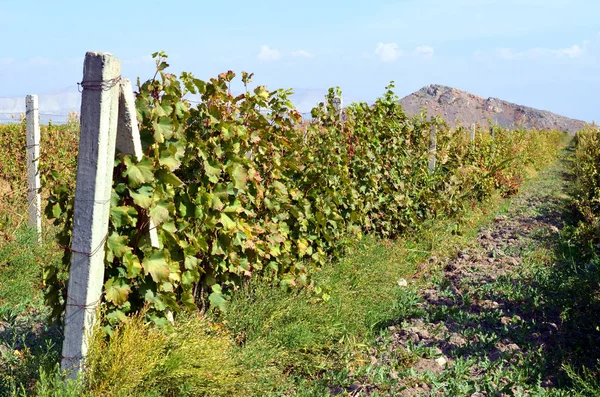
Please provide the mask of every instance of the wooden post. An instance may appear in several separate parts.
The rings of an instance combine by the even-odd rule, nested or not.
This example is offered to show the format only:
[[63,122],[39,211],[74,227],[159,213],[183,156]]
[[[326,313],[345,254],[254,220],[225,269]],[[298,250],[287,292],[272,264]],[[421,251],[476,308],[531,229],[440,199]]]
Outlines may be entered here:
[[40,130],[38,110],[38,95],[27,95],[26,100],[26,133],[27,155],[28,183],[28,200],[29,226],[36,229],[37,233],[37,242],[39,245],[42,241],[41,208],[41,199],[39,191],[40,187],[40,176],[38,167],[39,163],[40,143]]
[[89,338],[94,325],[96,311],[101,297],[104,275],[104,245],[107,237],[110,207],[111,186],[114,165],[120,86],[120,62],[109,53],[89,52],[85,55],[82,84],[81,123],[74,208],[71,266],[69,276],[61,366],[63,370],[71,371],[69,377],[74,378],[80,370],[88,349]]
[[475,140],[476,128],[476,124],[472,124],[470,134],[470,142],[474,142]]
[[428,166],[430,174],[434,173],[436,165],[437,140],[437,128],[434,124],[430,130],[430,135],[429,158],[429,166]]

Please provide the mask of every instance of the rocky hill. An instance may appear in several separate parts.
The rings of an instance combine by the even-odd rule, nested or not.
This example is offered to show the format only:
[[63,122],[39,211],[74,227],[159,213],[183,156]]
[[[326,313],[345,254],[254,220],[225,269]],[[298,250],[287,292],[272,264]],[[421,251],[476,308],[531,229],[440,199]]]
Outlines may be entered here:
[[476,123],[487,125],[489,119],[501,126],[507,128],[514,128],[520,125],[527,127],[536,127],[542,129],[556,129],[568,131],[574,133],[585,126],[586,122],[565,117],[549,112],[515,104],[495,98],[483,98],[461,90],[441,85],[430,85],[401,99],[400,103],[408,114],[415,114],[420,112],[422,108],[426,108],[428,115],[439,115],[451,125],[455,125],[458,120],[463,125],[469,125]]

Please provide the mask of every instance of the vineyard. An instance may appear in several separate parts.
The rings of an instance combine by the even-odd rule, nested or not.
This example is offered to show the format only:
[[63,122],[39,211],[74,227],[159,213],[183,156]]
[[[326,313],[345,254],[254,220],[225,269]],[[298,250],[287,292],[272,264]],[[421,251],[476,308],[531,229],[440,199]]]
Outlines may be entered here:
[[[535,233],[522,237],[538,244],[515,270],[520,277],[547,277],[534,285],[550,285],[548,275],[534,266],[566,260],[542,244],[568,245],[574,273],[564,277],[583,294],[580,307],[570,306],[551,294],[547,300],[562,303],[561,324],[568,324],[573,312],[597,313],[597,260],[600,139],[596,128],[580,131],[572,141],[564,131],[509,130],[490,125],[451,128],[439,118],[405,115],[391,84],[374,104],[354,103],[340,111],[336,105],[341,89],[333,88],[307,121],[295,110],[287,91],[252,85],[252,74],[227,72],[205,82],[188,73],[170,74],[166,54],[156,53],[156,76],[138,85],[135,100],[143,157],[118,152],[114,161],[108,232],[100,248],[105,250],[102,298],[83,377],[65,383],[58,367],[71,261],[79,134],[78,122],[42,126],[39,163],[45,212],[41,246],[27,224],[27,184],[25,123],[0,126],[0,153],[0,395],[342,395],[420,395],[518,395],[532,391],[594,394],[595,363],[578,359],[585,344],[565,353],[549,388],[542,385],[551,363],[506,380],[490,362],[482,384],[460,372],[460,353],[442,374],[414,375],[422,360],[448,358],[451,354],[423,341],[435,339],[421,330],[410,340],[407,322],[420,317],[433,324],[469,306],[465,301],[491,300],[482,296],[512,290],[516,304],[538,308],[530,301],[535,287],[505,280],[506,275],[487,278],[500,289],[487,291],[484,285],[455,284],[456,276],[443,261],[461,267],[476,255],[464,252],[474,238],[506,205],[530,194],[552,194],[556,187],[540,188],[535,181],[558,178],[559,172],[572,173],[573,219],[556,240],[536,240]],[[484,338],[503,339],[487,329],[482,333],[459,337],[485,345]],[[438,301],[455,301],[424,308],[422,290],[434,291]],[[598,340],[592,326],[576,316],[579,329],[591,329],[587,342]],[[234,96],[230,84],[240,78],[246,92]],[[465,328],[475,328],[492,320],[476,317]],[[153,244],[147,232],[151,220],[160,244]],[[531,206],[544,219],[545,199]],[[579,279],[576,260],[586,267],[586,280]],[[542,354],[522,358],[532,367]],[[522,258],[505,247],[501,257]],[[473,280],[479,276],[476,261],[471,270]],[[189,95],[199,95],[199,104],[188,101]],[[528,229],[531,215],[517,229]],[[522,321],[538,319],[519,312]],[[405,342],[387,349],[392,340]]]

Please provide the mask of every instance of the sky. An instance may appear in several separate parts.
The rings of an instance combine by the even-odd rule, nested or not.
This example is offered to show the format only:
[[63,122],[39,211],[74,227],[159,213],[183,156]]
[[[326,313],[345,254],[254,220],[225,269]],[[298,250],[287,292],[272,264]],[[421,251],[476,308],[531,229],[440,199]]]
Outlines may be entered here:
[[0,98],[60,92],[74,87],[81,80],[83,59],[86,51],[109,51],[122,61],[122,74],[135,82],[138,77],[143,81],[153,76],[154,64],[150,54],[163,49],[168,54],[172,72],[188,71],[205,80],[227,70],[255,72],[254,82],[272,89],[293,87],[303,112],[331,86],[341,86],[345,105],[353,101],[372,101],[383,93],[387,84],[394,80],[399,98],[430,84],[444,84],[485,97],[494,97],[588,121],[600,119],[600,0],[365,0],[242,1],[112,0],[96,1],[0,0]]

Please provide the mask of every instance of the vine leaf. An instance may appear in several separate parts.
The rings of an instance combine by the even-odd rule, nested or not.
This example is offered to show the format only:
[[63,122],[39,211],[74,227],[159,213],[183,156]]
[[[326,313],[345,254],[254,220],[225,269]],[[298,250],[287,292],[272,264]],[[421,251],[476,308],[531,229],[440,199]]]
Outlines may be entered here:
[[135,191],[130,190],[129,193],[134,203],[144,209],[149,209],[153,202],[153,191],[152,187],[148,186],[144,186],[139,189]]
[[136,163],[132,161],[131,156],[126,156],[123,161],[126,167],[125,175],[128,179],[129,187],[136,188],[140,186],[145,183],[151,182],[154,178],[154,172],[153,162],[151,158],[144,157],[140,162]]
[[213,306],[221,310],[224,310],[227,302],[222,293],[222,290],[220,286],[221,285],[215,284],[211,287],[212,291],[212,292],[209,296],[209,300]]
[[142,265],[144,270],[146,274],[150,274],[154,282],[159,283],[169,280],[170,270],[168,265],[167,260],[163,251],[155,251],[148,257],[144,258]]
[[121,278],[116,278],[112,277],[105,284],[106,300],[116,305],[116,306],[120,306],[127,302],[129,295],[132,291],[129,285]]

